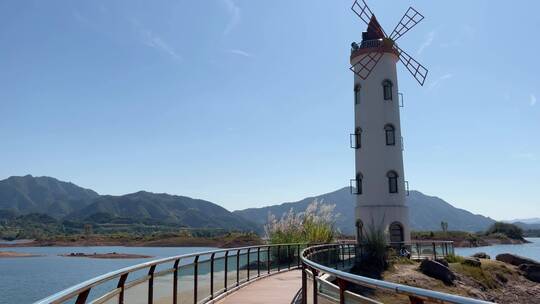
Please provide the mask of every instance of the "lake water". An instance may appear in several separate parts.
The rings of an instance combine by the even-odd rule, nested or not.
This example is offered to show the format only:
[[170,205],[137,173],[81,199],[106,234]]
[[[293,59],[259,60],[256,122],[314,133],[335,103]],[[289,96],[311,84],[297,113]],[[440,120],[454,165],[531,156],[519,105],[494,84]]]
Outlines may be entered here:
[[[11,251],[44,255],[39,257],[11,258],[0,258],[0,304],[18,304],[31,303],[76,284],[105,273],[125,267],[160,258],[178,255],[211,250],[216,248],[186,247],[173,248],[169,247],[21,247],[19,248],[0,248],[3,251]],[[71,252],[98,253],[106,253],[113,252],[149,255],[155,257],[148,259],[97,259],[78,257],[62,257],[57,255]]]
[[540,261],[540,238],[528,238],[526,239],[532,243],[516,245],[497,245],[481,247],[469,248],[455,248],[456,254],[463,256],[469,256],[476,253],[480,252],[484,252],[490,255],[492,259],[495,259],[495,256],[501,253],[511,253],[531,258],[535,260]]
[[[155,257],[153,259],[210,250],[214,248],[188,247],[181,248],[161,247],[23,247],[19,248],[1,248],[0,250],[13,251],[44,255],[39,257],[17,258],[0,258],[0,304],[25,303],[31,303],[54,293],[91,278],[117,269],[147,261],[152,259],[96,259],[72,257],[61,257],[57,255],[73,252],[95,253],[104,253],[115,252],[150,255]],[[456,248],[456,253],[465,256],[471,255],[477,252],[487,252],[492,258],[501,253],[512,253],[535,259],[540,261],[540,238],[529,238],[532,243],[520,245],[501,245],[472,248]]]

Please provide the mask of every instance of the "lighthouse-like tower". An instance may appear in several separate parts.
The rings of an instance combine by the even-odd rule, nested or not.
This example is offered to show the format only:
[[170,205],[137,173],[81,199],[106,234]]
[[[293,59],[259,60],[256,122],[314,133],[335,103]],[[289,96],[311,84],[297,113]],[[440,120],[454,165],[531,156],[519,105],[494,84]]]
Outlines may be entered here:
[[410,7],[390,37],[386,35],[383,29],[364,1],[354,1],[353,10],[369,26],[362,36],[362,42],[353,44],[350,57],[351,69],[354,73],[354,114],[355,128],[351,138],[351,144],[355,151],[355,177],[352,188],[356,198],[356,224],[357,238],[360,242],[370,229],[387,231],[388,241],[396,244],[410,241],[409,212],[406,203],[407,190],[403,162],[403,149],[400,119],[400,105],[396,65],[401,60],[421,85],[424,81],[428,71],[397,46],[395,41],[424,17]]

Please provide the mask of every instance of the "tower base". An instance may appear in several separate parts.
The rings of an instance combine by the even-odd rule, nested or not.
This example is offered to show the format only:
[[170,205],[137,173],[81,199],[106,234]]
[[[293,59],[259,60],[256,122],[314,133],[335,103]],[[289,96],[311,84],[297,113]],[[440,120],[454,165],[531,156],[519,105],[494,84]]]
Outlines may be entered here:
[[378,205],[374,206],[356,206],[356,229],[357,241],[361,241],[365,238],[367,234],[374,230],[382,230],[385,234],[388,242],[392,244],[403,243],[409,243],[411,239],[410,236],[409,224],[408,217],[409,211],[407,206],[399,205]]

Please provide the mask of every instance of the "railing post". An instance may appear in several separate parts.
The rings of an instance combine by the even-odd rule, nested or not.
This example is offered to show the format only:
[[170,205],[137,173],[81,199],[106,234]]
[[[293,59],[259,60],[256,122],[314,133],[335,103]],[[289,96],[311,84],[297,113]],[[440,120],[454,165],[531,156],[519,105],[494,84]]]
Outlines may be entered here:
[[277,270],[279,273],[280,269],[280,264],[281,260],[280,251],[280,245],[278,245],[277,248]]
[[240,270],[240,250],[237,250],[236,263],[236,286],[239,286],[239,282],[240,282],[239,278]]
[[288,270],[290,270],[291,266],[291,258],[290,249],[290,245],[287,245],[287,254],[288,266]]
[[342,264],[343,269],[345,266],[345,256],[344,245],[340,245],[341,254]]
[[173,304],[177,304],[178,302],[178,268],[180,260],[181,259],[176,259],[173,266],[174,269],[173,274]]
[[435,260],[437,259],[436,246],[434,241],[432,244],[433,250],[434,260]]
[[152,265],[149,270],[148,273],[148,274],[150,277],[148,281],[148,304],[153,304],[153,293],[154,273],[156,266],[157,265]]
[[318,299],[317,297],[318,293],[317,286],[317,278],[318,272],[316,269],[312,268],[311,267],[311,271],[313,276],[313,304],[317,304],[318,303]]
[[127,279],[129,273],[126,273],[122,275],[121,276],[116,287],[121,289],[119,294],[118,303],[120,304],[124,304],[125,285],[125,283]]
[[194,304],[197,304],[198,296],[198,264],[199,256],[197,255],[194,260],[194,288],[193,292],[194,296]]
[[258,247],[257,250],[257,277],[260,277],[260,251],[261,247]]
[[251,248],[248,248],[247,253],[247,281],[249,281],[250,277],[250,254]]
[[300,267],[301,261],[301,257],[300,257],[301,255],[300,246],[298,243],[297,248],[297,267]]
[[90,288],[86,290],[79,294],[76,300],[75,304],[85,304],[88,297],[89,293],[91,289]]
[[418,255],[418,259],[421,259],[421,255],[419,243],[416,243],[417,253]]
[[214,297],[214,262],[215,253],[212,253],[210,259],[211,259],[210,264],[210,296],[212,300]]
[[271,257],[270,250],[271,246],[268,246],[267,249],[267,273],[270,274],[271,270]]
[[228,268],[228,252],[230,251],[225,251],[224,262],[224,291],[227,291],[227,286]]
[[345,292],[347,283],[345,280],[341,279],[338,278],[339,293],[340,303],[341,304],[345,304]]
[[302,269],[301,267],[302,275],[302,304],[307,304],[307,279],[306,268],[304,264],[302,264]]

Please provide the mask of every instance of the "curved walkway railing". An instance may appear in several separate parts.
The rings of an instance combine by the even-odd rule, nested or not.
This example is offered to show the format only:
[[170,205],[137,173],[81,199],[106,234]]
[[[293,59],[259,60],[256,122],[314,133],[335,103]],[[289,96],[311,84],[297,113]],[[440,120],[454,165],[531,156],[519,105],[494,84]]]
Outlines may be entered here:
[[81,304],[90,303],[94,304],[151,303],[206,303],[217,299],[249,282],[275,273],[300,267],[300,252],[307,246],[303,244],[282,244],[280,245],[266,245],[236,248],[218,250],[182,255],[160,259],[128,267],[99,276],[79,284],[41,300],[35,303],[44,304],[72,303]]
[[[381,303],[376,300],[348,291],[347,288],[355,285],[371,291],[376,290],[388,292],[394,294],[407,296],[412,304],[418,304],[427,302],[432,303],[485,304],[489,302],[404,285],[403,285],[352,274],[344,270],[353,266],[355,260],[361,259],[362,250],[357,247],[346,244],[315,245],[304,249],[301,254],[302,268],[302,304],[332,303]],[[423,247],[436,249],[429,253],[437,254],[437,248],[449,248],[449,242],[435,242],[431,241],[418,243],[419,248]],[[411,243],[406,246],[412,248],[416,247],[416,243]]]

